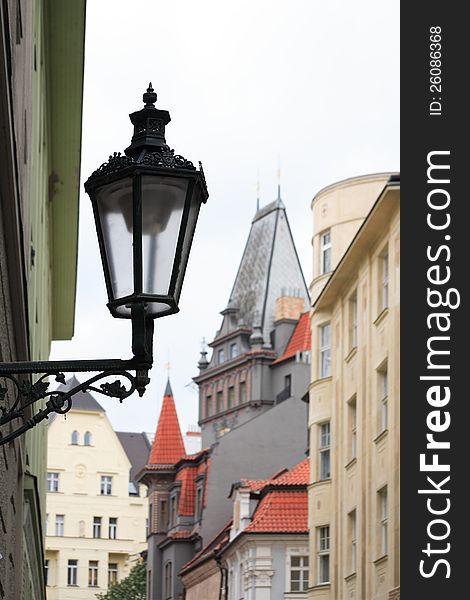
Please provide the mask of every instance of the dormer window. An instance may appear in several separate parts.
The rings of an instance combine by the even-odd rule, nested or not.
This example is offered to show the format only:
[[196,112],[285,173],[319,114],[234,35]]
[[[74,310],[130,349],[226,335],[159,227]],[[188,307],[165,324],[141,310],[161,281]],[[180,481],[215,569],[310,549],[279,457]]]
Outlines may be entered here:
[[222,348],[218,350],[218,364],[222,364],[225,360],[225,353],[224,348]]
[[237,357],[238,355],[238,347],[237,343],[232,343],[230,346],[230,358],[232,359]]

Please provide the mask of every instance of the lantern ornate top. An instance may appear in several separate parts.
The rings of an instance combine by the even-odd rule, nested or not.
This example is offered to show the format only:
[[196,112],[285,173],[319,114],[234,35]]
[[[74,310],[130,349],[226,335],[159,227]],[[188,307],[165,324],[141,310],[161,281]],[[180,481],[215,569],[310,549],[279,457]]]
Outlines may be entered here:
[[151,82],[150,82],[146,92],[143,95],[143,101],[145,104],[145,108],[155,108],[155,103],[157,100],[157,94],[155,93]]

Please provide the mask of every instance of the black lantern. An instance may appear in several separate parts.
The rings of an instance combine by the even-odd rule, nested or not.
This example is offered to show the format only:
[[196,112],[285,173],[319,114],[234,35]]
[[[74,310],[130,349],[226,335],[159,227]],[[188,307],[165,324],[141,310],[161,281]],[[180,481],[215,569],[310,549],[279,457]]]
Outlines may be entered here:
[[131,144],[125,151],[125,155],[115,154],[89,177],[84,186],[91,199],[93,207],[109,301],[108,306],[114,317],[131,318],[136,306],[143,306],[147,317],[156,318],[177,312],[180,294],[194,232],[201,203],[207,201],[208,193],[201,164],[199,172],[190,161],[175,153],[166,145],[165,128],[170,121],[169,112],[155,108],[156,96],[151,83],[143,96],[144,108],[129,115],[135,129]]
[[[0,381],[0,445],[8,443],[54,413],[65,414],[72,406],[72,398],[76,393],[90,390],[122,401],[136,391],[142,396],[149,382],[148,373],[153,364],[152,347],[154,319],[177,311],[184,276],[201,203],[207,202],[208,194],[201,164],[199,172],[191,162],[178,155],[165,144],[165,127],[170,121],[169,112],[155,108],[157,96],[151,84],[143,96],[145,107],[129,116],[134,126],[133,140],[123,156],[117,152],[89,177],[84,186],[92,202],[109,302],[108,306],[113,316],[132,319],[132,358],[128,360],[114,359],[0,363],[0,378],[6,382],[5,388]],[[84,382],[65,389],[49,390],[48,376],[53,375],[57,381],[65,383],[65,372],[100,372]],[[32,405],[41,400],[43,407],[34,414]],[[99,381],[111,376],[118,379],[97,385]],[[30,379],[30,374],[42,374],[33,384]],[[18,421],[19,425],[13,428],[12,423]]]

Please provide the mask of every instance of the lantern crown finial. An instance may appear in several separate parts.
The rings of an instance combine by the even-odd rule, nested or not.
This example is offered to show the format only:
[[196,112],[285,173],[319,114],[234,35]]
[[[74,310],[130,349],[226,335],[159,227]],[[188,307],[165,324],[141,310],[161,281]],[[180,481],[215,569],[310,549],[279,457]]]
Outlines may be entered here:
[[157,100],[157,94],[155,93],[151,82],[150,82],[148,86],[147,90],[143,95],[143,101],[145,105],[145,108],[155,108],[155,103]]

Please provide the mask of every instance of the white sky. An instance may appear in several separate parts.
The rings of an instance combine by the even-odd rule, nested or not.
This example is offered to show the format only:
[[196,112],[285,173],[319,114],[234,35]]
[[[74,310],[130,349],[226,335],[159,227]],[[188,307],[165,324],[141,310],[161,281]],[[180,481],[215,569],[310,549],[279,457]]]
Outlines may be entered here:
[[[116,430],[155,431],[167,374],[164,363],[171,362],[170,376],[182,428],[197,423],[197,392],[189,385],[196,374],[202,337],[212,339],[221,322],[220,311],[225,308],[256,206],[256,182],[259,169],[261,206],[276,198],[278,155],[281,162],[281,191],[307,282],[311,281],[311,198],[323,187],[347,177],[381,171],[399,171],[399,0],[327,0],[245,0],[229,1],[87,0],[87,16],[82,155],[82,182],[113,152],[125,150],[133,132],[128,114],[143,107],[141,97],[150,80],[158,94],[157,107],[169,110],[172,120],[166,131],[167,143],[186,158],[203,163],[210,196],[201,211],[180,302],[180,314],[156,320],[153,378],[143,398],[133,397],[122,403],[98,396]],[[95,230],[88,197],[81,193],[76,325],[72,342],[54,342],[51,358],[130,358],[131,322],[112,318],[106,307],[106,295]],[[86,374],[76,374],[83,382]]]

